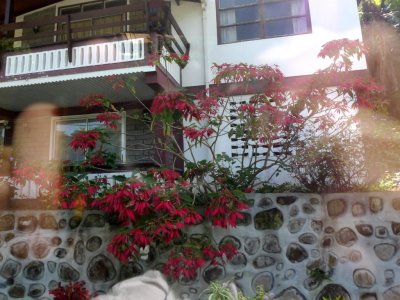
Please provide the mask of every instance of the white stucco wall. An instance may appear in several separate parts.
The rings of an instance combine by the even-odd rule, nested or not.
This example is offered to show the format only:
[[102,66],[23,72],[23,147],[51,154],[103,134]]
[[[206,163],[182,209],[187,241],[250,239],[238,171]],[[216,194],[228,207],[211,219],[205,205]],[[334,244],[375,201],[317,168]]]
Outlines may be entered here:
[[[219,63],[223,63],[227,62],[234,63],[244,62],[254,64],[276,64],[280,66],[285,76],[293,76],[311,74],[318,69],[323,67],[323,60],[317,58],[317,55],[322,45],[329,41],[340,38],[361,39],[361,31],[357,9],[356,0],[309,0],[312,29],[312,33],[300,35],[274,38],[221,45],[217,44],[216,4],[215,0],[207,0],[207,18],[208,42],[209,59],[208,64],[214,62]],[[365,68],[365,64],[361,64],[358,68]]]

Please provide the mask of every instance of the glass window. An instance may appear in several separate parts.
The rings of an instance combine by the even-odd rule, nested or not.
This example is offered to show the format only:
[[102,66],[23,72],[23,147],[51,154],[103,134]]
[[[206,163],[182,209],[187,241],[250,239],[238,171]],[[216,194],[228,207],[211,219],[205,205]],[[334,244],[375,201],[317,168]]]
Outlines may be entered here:
[[307,0],[219,0],[218,11],[219,43],[228,43],[249,40],[308,33],[311,32],[311,25]]
[[75,151],[70,148],[69,145],[74,135],[78,132],[92,130],[98,128],[106,132],[109,143],[105,144],[98,144],[96,149],[99,150],[100,148],[105,151],[115,153],[120,153],[119,158],[120,156],[119,162],[124,162],[124,128],[125,118],[121,118],[119,126],[116,130],[107,128],[104,124],[100,122],[96,119],[96,115],[86,115],[82,116],[73,116],[57,117],[53,119],[53,125],[52,152],[51,159],[58,160],[75,162],[84,161],[84,153],[81,151]]

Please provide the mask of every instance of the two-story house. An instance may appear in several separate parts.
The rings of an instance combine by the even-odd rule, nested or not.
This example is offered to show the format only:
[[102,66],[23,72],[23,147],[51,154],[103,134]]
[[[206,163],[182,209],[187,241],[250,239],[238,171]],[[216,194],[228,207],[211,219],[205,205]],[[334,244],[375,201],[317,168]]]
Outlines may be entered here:
[[[273,64],[280,66],[289,84],[311,75],[328,63],[317,57],[320,47],[327,42],[338,38],[362,39],[356,0],[195,0],[187,1],[105,0],[23,1],[5,0],[1,7],[4,24],[0,25],[2,40],[0,75],[0,141],[17,160],[80,160],[66,146],[75,130],[87,130],[99,125],[95,118],[96,112],[89,113],[78,106],[80,100],[88,95],[103,94],[117,105],[122,105],[131,112],[143,113],[143,104],[148,106],[158,92],[182,87],[195,90],[210,85],[213,78],[210,65],[226,63]],[[152,138],[143,123],[122,118],[117,132],[113,134],[113,142],[121,147],[118,158],[122,171],[136,166],[147,166],[160,159],[152,149]],[[166,53],[188,54],[191,60],[184,68],[174,63],[155,65],[149,64],[152,53],[161,46]],[[127,79],[135,76],[134,84],[135,97],[126,86],[114,90],[115,78]],[[231,140],[223,141],[222,150],[231,155],[234,151]],[[361,63],[355,68],[365,72],[365,64]]]

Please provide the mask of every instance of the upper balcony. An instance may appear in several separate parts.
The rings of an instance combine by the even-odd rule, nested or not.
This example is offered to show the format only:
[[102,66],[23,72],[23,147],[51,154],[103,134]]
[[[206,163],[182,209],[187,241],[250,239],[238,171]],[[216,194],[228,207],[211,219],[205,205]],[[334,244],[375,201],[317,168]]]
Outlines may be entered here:
[[179,55],[189,54],[189,43],[172,15],[168,3],[163,1],[136,1],[130,5],[120,0],[110,0],[108,5],[99,6],[97,2],[91,2],[70,6],[62,7],[48,6],[49,10],[38,11],[31,15],[27,14],[22,21],[4,25],[0,25],[0,33],[7,48],[0,49],[1,60],[0,73],[0,88],[4,88],[66,80],[66,76],[71,79],[88,78],[102,76],[135,73],[139,72],[153,74],[161,73],[177,85],[181,83],[181,66],[175,63],[164,62],[156,66],[148,64],[155,53],[175,53]]

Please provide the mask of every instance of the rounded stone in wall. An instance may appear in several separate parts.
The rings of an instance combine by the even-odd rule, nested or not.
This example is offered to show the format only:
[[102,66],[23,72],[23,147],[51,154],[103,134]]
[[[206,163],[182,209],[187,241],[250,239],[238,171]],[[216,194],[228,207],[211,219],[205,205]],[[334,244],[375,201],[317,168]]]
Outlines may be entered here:
[[324,232],[327,234],[332,234],[336,231],[335,230],[332,226],[329,226],[325,228]]
[[13,230],[15,225],[15,219],[14,215],[10,214],[6,215],[4,215],[0,217],[0,231],[6,231]]
[[143,267],[139,264],[135,262],[129,262],[129,263],[121,265],[119,277],[119,281],[120,281],[137,276],[143,274]]
[[79,226],[82,221],[82,217],[80,216],[73,216],[69,221],[69,225],[70,229],[74,230],[75,229]]
[[320,286],[321,282],[321,280],[318,280],[314,278],[310,277],[309,277],[305,279],[303,283],[304,288],[309,291],[314,290]]
[[239,252],[231,259],[230,264],[236,267],[245,267],[247,264],[247,259],[245,255],[243,253]]
[[48,261],[47,264],[48,269],[50,273],[54,273],[56,269],[56,265],[58,265],[53,261]]
[[15,278],[20,272],[22,267],[20,263],[16,261],[11,259],[7,259],[1,268],[0,273],[1,276],[6,279],[13,278]]
[[95,283],[98,282],[110,281],[114,279],[116,276],[116,270],[111,260],[104,255],[100,254],[91,259],[87,271],[87,275],[90,281]]
[[83,223],[83,227],[90,228],[101,228],[105,226],[106,222],[106,221],[104,216],[100,214],[88,214],[85,219]]
[[352,215],[355,217],[364,216],[366,214],[366,210],[364,204],[362,203],[356,202],[358,203],[354,203],[352,207]]
[[389,233],[388,232],[387,228],[383,226],[377,226],[375,229],[375,236],[378,238],[387,238]]
[[49,246],[47,242],[43,240],[44,241],[38,241],[32,245],[32,255],[36,258],[41,259],[45,258],[48,255],[50,250]]
[[20,284],[17,284],[13,286],[8,290],[8,295],[13,298],[24,298],[25,294],[25,288],[24,286]]
[[277,203],[281,205],[290,205],[294,203],[297,199],[297,197],[295,196],[278,196],[276,200]]
[[42,229],[57,230],[58,228],[58,224],[54,216],[50,214],[41,214],[39,218],[39,224]]
[[253,277],[251,285],[254,292],[255,294],[260,286],[265,291],[270,291],[273,287],[274,283],[274,279],[273,274],[267,271],[256,274],[254,277]]
[[40,261],[32,261],[25,267],[23,273],[25,278],[31,280],[36,281],[42,279],[44,275],[44,263]]
[[85,261],[86,258],[85,253],[85,249],[84,244],[82,240],[81,240],[76,243],[74,251],[74,260],[78,265],[82,265]]
[[261,208],[265,208],[271,206],[273,204],[273,200],[267,197],[265,197],[260,199],[257,206]]
[[378,300],[377,295],[374,293],[364,293],[366,294],[362,294],[360,297],[360,300]]
[[315,244],[317,242],[317,238],[314,234],[310,233],[305,233],[299,236],[299,242],[310,245]]
[[254,216],[254,223],[255,229],[260,230],[268,230],[266,229],[276,230],[280,229],[283,223],[284,218],[282,212],[277,208],[271,208],[273,209],[263,211],[258,213]]
[[303,247],[296,243],[290,243],[288,247],[287,246],[286,257],[293,263],[298,263],[308,258],[308,256],[307,252]]
[[226,236],[220,241],[219,246],[221,246],[225,244],[226,243],[233,244],[235,248],[236,249],[240,249],[241,245],[241,243],[239,239],[233,236],[229,236],[231,235],[227,236]]
[[246,238],[244,242],[244,248],[247,254],[252,255],[256,253],[260,248],[260,239],[258,238]]
[[297,205],[293,205],[290,209],[289,213],[290,217],[294,217],[298,215],[299,211],[299,209]]
[[334,240],[332,236],[324,236],[321,241],[321,247],[325,248],[329,248],[330,247],[334,244]]
[[329,268],[335,268],[337,266],[338,262],[338,258],[335,253],[331,252],[328,253],[327,263]]
[[351,300],[350,294],[348,292],[344,287],[338,284],[328,284],[322,289],[318,295],[315,300],[322,300],[325,298],[324,297],[328,299],[336,299],[336,297],[340,297],[341,296],[343,300]]
[[352,262],[356,263],[360,261],[361,261],[362,257],[362,253],[360,251],[354,250],[350,253],[349,258],[349,260]]
[[59,282],[55,281],[56,280],[51,280],[48,284],[48,289],[51,290],[55,289],[59,286]]
[[382,243],[374,246],[374,251],[377,257],[383,261],[387,261],[391,259],[395,254],[397,250],[395,245],[388,243]]
[[305,203],[302,205],[302,209],[303,213],[308,214],[313,214],[315,212],[315,208],[309,203]]
[[237,226],[247,226],[251,224],[251,220],[252,220],[251,214],[245,212],[241,212],[243,217],[242,219],[237,219]]
[[400,210],[400,198],[396,198],[392,200],[392,207],[396,210]]
[[58,248],[54,250],[54,256],[61,259],[62,259],[63,257],[64,259],[67,254],[67,250],[63,248]]
[[312,198],[309,200],[310,204],[315,205],[316,205],[320,204],[320,200],[316,198]]
[[58,246],[62,243],[62,239],[60,237],[56,236],[55,235],[52,239],[51,237],[51,245],[54,246]]
[[19,259],[23,259],[27,258],[29,251],[29,247],[28,243],[24,241],[19,241],[21,242],[14,243],[10,248],[10,253],[15,257]]
[[392,226],[391,224],[392,230],[394,235],[400,235],[400,223],[394,222],[392,222]]
[[336,241],[339,243],[337,244],[348,247],[352,246],[357,240],[358,239],[356,234],[352,229],[348,227],[345,227],[341,229],[335,234]]
[[64,219],[60,219],[58,223],[58,225],[59,229],[63,229],[65,228],[67,224],[67,220],[63,218]]
[[91,236],[93,237],[89,238],[86,244],[86,249],[91,252],[93,252],[97,250],[101,247],[102,243],[102,239],[98,236]]
[[276,299],[282,299],[299,300],[307,300],[305,296],[295,287],[292,286],[285,289],[280,293],[276,296]]
[[293,269],[288,269],[285,273],[284,277],[286,280],[290,280],[290,279],[294,278],[295,274],[296,276],[296,271]]
[[24,233],[31,233],[35,231],[37,227],[38,223],[38,221],[36,217],[34,216],[22,216],[18,218],[17,225],[17,230]]
[[278,237],[276,235],[272,234],[266,234],[264,238],[263,250],[266,252],[271,253],[280,253],[282,249],[281,248]]
[[385,285],[389,285],[393,284],[395,278],[395,274],[393,270],[392,269],[388,269],[384,271]]
[[378,197],[370,197],[369,199],[370,211],[373,213],[377,213],[383,210],[383,199]]
[[344,214],[347,208],[346,202],[342,199],[334,199],[327,202],[327,207],[328,215],[331,217],[336,217],[341,215]]
[[203,273],[203,277],[206,282],[208,283],[218,280],[218,281],[222,280],[225,276],[225,270],[223,266],[219,264],[215,265],[211,265],[206,268]]
[[261,256],[257,256],[253,261],[253,266],[257,269],[268,267],[274,264],[275,263],[275,259],[272,257],[264,255],[259,255]]
[[366,237],[368,237],[372,236],[373,232],[373,227],[371,225],[367,224],[359,224],[355,226],[358,232],[362,235]]
[[311,223],[311,228],[312,228],[314,232],[318,233],[322,232],[323,226],[323,221],[321,220],[312,220]]
[[44,293],[46,289],[44,285],[39,283],[34,283],[36,284],[32,284],[29,286],[28,295],[29,296],[33,298],[37,298],[41,297]]
[[58,267],[58,274],[59,278],[63,281],[76,281],[79,279],[80,275],[78,271],[69,264],[65,262],[61,263],[60,263]]
[[302,218],[295,218],[297,219],[293,219],[289,220],[287,227],[288,227],[289,232],[293,234],[299,232],[303,227],[306,221],[306,219]]
[[360,288],[370,288],[374,285],[376,281],[375,277],[371,271],[365,268],[361,269],[356,269],[353,273],[353,280],[357,287],[358,286]]

